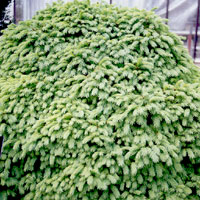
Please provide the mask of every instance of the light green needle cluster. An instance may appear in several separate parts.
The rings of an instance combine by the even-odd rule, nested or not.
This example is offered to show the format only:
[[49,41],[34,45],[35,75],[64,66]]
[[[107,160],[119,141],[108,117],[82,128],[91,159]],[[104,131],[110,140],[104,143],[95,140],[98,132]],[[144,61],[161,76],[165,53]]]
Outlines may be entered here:
[[4,135],[5,139],[2,157],[0,159],[0,199],[48,200],[196,200],[200,198],[200,72],[193,62],[179,37],[171,32],[160,17],[156,16],[153,11],[139,10],[135,8],[120,8],[102,3],[92,4],[87,1],[76,1],[65,4],[60,2],[54,4],[39,12],[30,20],[22,22],[17,26],[13,24],[8,27],[0,38],[0,135]]

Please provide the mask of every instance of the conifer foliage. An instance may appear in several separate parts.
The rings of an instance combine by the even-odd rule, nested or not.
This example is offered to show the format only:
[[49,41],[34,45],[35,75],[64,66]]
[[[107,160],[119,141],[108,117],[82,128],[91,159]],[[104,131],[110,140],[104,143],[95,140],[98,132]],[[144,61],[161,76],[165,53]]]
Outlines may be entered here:
[[141,11],[135,8],[118,8],[114,6],[105,4],[91,4],[87,1],[76,1],[65,4],[59,1],[41,11],[30,20],[21,23],[17,25],[11,24],[0,39],[0,135],[4,135],[5,139],[2,157],[0,159],[0,200],[9,198],[29,200],[79,200],[195,200],[200,199],[200,81],[199,68],[194,65],[192,60],[179,37],[171,32],[160,17],[156,16],[153,11]]

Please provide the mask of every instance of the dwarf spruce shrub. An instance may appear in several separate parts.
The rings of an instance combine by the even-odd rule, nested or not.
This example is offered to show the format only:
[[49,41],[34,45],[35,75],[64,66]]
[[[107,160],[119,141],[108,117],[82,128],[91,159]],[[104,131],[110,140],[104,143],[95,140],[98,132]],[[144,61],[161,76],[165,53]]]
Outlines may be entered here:
[[30,20],[21,22],[18,26],[11,24],[0,39],[0,135],[4,135],[5,139],[2,157],[0,159],[0,199],[49,200],[193,200],[200,199],[200,72],[193,62],[179,37],[170,31],[161,18],[155,15],[153,11],[140,10],[133,8],[120,8],[105,4],[91,4],[87,1],[76,1],[65,4],[59,1],[41,11]]

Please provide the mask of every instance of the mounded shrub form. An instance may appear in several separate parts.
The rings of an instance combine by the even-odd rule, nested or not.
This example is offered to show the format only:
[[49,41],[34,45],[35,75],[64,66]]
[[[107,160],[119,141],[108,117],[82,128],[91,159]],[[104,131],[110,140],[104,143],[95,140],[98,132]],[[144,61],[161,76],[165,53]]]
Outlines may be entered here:
[[120,8],[102,3],[92,4],[87,1],[76,1],[65,4],[60,2],[54,4],[39,12],[30,20],[22,22],[17,26],[13,24],[6,29],[0,39],[0,134],[5,136],[3,152],[0,162],[0,199],[49,200],[138,200],[196,200],[200,198],[200,72],[193,62],[179,37],[170,31],[161,18],[155,15],[153,11],[139,10],[135,8]]

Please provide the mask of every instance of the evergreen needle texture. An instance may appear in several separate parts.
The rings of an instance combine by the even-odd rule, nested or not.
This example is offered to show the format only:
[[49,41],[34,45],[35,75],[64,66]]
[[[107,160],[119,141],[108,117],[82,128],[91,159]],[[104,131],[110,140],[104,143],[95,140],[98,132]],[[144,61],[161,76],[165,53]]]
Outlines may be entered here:
[[193,62],[179,37],[171,32],[160,17],[156,16],[153,11],[140,10],[133,8],[118,8],[114,6],[105,4],[91,4],[87,1],[75,1],[66,4],[58,2],[37,13],[32,19],[16,25],[12,24],[4,31],[0,41],[0,135],[4,135],[5,141],[2,156],[0,160],[0,199],[51,200],[196,200],[200,198],[200,72]]

